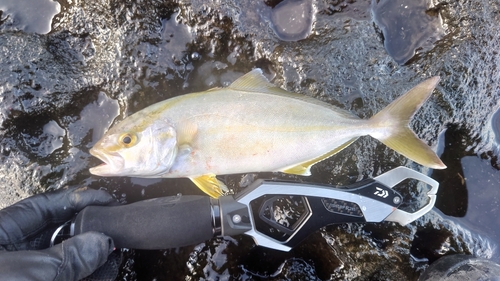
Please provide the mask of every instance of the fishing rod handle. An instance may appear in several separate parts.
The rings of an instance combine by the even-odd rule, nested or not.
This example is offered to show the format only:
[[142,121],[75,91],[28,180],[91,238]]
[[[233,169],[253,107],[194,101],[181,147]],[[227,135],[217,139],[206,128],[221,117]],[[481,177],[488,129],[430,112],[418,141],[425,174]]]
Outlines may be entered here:
[[215,234],[214,223],[210,198],[205,196],[180,196],[174,196],[150,199],[125,205],[113,206],[88,206],[78,213],[71,226],[71,233],[75,235],[89,231],[98,231],[112,237],[117,248],[148,249],[166,249],[196,244],[211,239]]

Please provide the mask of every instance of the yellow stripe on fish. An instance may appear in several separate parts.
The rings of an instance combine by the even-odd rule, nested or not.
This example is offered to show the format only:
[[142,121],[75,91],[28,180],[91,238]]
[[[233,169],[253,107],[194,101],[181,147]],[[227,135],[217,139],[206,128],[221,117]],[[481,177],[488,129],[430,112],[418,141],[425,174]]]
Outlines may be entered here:
[[[439,77],[430,78],[419,84],[368,120],[362,120],[349,112],[310,97],[288,92],[273,85],[264,77],[260,69],[255,69],[233,82],[228,88],[216,88],[201,92],[178,96],[152,105],[128,117],[112,128],[89,151],[105,163],[89,170],[93,174],[103,176],[163,177],[167,178],[184,177],[190,178],[201,190],[213,197],[218,197],[228,190],[225,185],[216,179],[215,175],[256,172],[275,171],[301,175],[310,175],[311,166],[337,153],[363,135],[370,135],[401,154],[418,163],[431,168],[442,169],[446,167],[432,149],[417,137],[408,124],[414,114],[428,98],[439,81]],[[123,134],[129,134],[134,137],[126,138]]]

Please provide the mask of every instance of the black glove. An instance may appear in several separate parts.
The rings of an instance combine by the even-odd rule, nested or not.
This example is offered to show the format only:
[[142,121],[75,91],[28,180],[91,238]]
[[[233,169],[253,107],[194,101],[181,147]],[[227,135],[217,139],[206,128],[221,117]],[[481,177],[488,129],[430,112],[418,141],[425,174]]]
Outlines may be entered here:
[[36,195],[23,200],[0,211],[0,280],[63,280],[68,281],[79,280],[91,274],[108,260],[108,255],[115,249],[111,238],[103,234],[95,232],[89,232],[71,238],[48,249],[51,235],[58,226],[69,220],[79,211],[88,205],[106,205],[115,201],[106,191],[83,188],[63,188],[54,192]]

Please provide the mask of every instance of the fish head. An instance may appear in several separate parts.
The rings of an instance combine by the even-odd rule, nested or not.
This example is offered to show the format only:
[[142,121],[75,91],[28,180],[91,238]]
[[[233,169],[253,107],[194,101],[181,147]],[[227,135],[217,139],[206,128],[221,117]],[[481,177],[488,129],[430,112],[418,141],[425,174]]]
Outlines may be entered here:
[[167,120],[158,119],[151,116],[131,116],[125,119],[107,132],[90,150],[90,154],[98,158],[104,162],[100,165],[89,169],[91,174],[102,176],[121,176],[146,177],[161,177],[162,174],[168,173],[174,162],[177,154],[177,148],[176,131],[172,123]]

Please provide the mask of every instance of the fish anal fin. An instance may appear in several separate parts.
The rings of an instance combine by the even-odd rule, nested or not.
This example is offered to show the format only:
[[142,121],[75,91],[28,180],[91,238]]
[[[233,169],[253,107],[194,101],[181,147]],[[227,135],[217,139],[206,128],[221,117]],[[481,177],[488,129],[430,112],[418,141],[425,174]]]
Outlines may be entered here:
[[281,172],[285,173],[290,174],[305,176],[310,176],[311,174],[310,169],[312,165],[307,166],[306,164],[302,163],[295,166],[287,168],[281,171]]
[[341,145],[330,151],[320,156],[293,166],[284,168],[281,172],[289,174],[292,174],[304,176],[310,176],[311,174],[310,168],[315,164],[319,162],[332,156],[347,147],[355,141],[356,141],[358,137],[356,137],[349,140]]
[[197,187],[207,194],[213,198],[217,198],[223,195],[227,192],[229,191],[225,184],[218,180],[214,174],[206,174],[201,176],[195,177],[190,177],[194,184],[195,183]]

